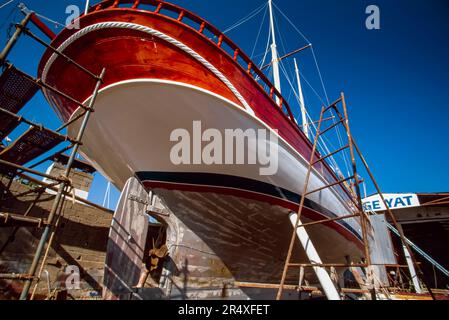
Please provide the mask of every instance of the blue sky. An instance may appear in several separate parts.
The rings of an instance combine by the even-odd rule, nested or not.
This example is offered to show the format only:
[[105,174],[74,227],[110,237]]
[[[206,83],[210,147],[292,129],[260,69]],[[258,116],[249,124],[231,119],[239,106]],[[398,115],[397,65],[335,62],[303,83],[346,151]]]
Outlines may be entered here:
[[[448,130],[449,112],[449,20],[447,16],[449,5],[447,0],[420,1],[416,0],[373,0],[369,1],[357,0],[334,1],[328,0],[275,0],[275,3],[313,44],[330,101],[335,100],[341,91],[346,92],[352,130],[384,192],[438,192],[449,191],[449,173],[446,160],[449,156]],[[255,9],[264,4],[264,0],[240,0],[216,1],[192,0],[172,0],[178,4],[196,13],[223,30],[229,27]],[[264,13],[263,9],[257,16],[227,34],[250,55],[254,50],[254,61],[260,62],[266,47],[268,27],[266,18],[256,46],[255,42]],[[297,55],[302,74],[312,86],[304,85],[306,104],[312,117],[317,117],[325,96],[310,49]],[[37,63],[43,50],[30,40],[22,39],[10,57],[13,62],[26,71],[35,74]],[[278,32],[278,48],[281,54],[297,49],[307,43],[287,22],[276,8],[275,15]],[[70,3],[84,7],[84,1],[67,0],[49,1],[27,0],[26,4],[35,11],[63,24],[66,18],[65,9]],[[30,118],[56,128],[59,122],[42,97],[38,96],[24,110],[24,114]],[[0,41],[4,45],[10,21],[22,19],[21,15],[11,11],[15,5],[12,4],[0,9]],[[371,4],[377,5],[381,10],[381,30],[367,30],[365,26],[365,8]],[[106,187],[105,180],[97,176],[91,194],[91,200],[101,203]],[[283,92],[286,97],[292,96],[287,80],[283,78]],[[283,63],[292,78],[292,61],[288,60]],[[112,208],[118,196],[118,191],[113,191],[111,201]],[[297,109],[297,105],[292,101],[293,108]]]

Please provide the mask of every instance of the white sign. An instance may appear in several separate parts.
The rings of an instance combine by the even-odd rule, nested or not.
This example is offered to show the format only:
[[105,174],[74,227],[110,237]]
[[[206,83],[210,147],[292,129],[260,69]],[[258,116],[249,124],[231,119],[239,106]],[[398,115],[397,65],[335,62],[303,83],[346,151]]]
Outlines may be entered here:
[[[412,207],[416,207],[420,206],[420,203],[417,194],[383,194],[385,201],[390,209],[398,209]],[[386,208],[379,194],[377,194],[363,199],[363,206],[365,211],[385,211]]]

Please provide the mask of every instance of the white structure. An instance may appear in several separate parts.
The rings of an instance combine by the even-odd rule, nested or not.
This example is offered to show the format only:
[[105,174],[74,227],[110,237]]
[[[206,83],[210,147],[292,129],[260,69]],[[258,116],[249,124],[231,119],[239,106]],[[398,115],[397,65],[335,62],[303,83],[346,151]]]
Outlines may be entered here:
[[[269,7],[270,19],[270,27],[272,39],[271,49],[272,55],[273,76],[274,80],[274,84],[277,90],[281,93],[281,84],[280,77],[279,64],[279,60],[277,52],[276,37],[275,33],[274,18],[273,13],[272,0],[269,0],[268,3]],[[276,101],[279,105],[280,99],[277,97]]]
[[[342,300],[331,278],[327,272],[324,267],[313,267],[314,271],[316,274],[326,296],[328,300]],[[315,264],[322,264],[322,261],[309,236],[307,232],[304,227],[299,227],[296,231],[299,240],[306,253],[310,263]],[[295,227],[298,215],[295,213],[291,213],[289,217],[293,227]],[[300,220],[300,226],[302,223]]]

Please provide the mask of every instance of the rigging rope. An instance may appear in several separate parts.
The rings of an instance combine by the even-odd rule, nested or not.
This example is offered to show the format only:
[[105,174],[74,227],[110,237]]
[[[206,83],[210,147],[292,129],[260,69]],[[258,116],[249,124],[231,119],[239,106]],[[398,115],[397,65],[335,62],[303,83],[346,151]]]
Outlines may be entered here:
[[316,57],[313,46],[311,46],[311,50],[314,61],[319,77],[322,87],[326,100],[328,106],[330,103],[330,102],[326,88],[324,82],[322,74]]
[[[319,76],[325,97],[326,97],[327,105],[331,104],[330,103],[327,92],[324,82],[322,74],[315,54],[313,46],[311,48],[312,54]],[[341,153],[346,169],[348,176],[350,176],[349,161],[346,154],[348,150],[343,150]],[[343,140],[340,131],[340,130],[339,126],[335,127],[337,135],[338,140],[341,148],[343,147]],[[335,116],[331,108],[330,112],[333,117]],[[336,125],[336,121],[335,117],[333,121]]]
[[265,64],[266,58],[268,54],[270,51],[270,43],[271,35],[270,32],[267,40],[267,43],[265,53],[262,60],[261,59],[261,63],[258,65],[261,67]]
[[[327,104],[323,103],[324,104],[329,105],[330,103],[322,74],[312,45],[311,49],[312,51],[312,56],[316,67]],[[274,7],[278,10],[281,14],[294,29],[306,42],[310,44],[311,42],[299,29],[283,11],[273,2]],[[342,150],[341,155],[342,159],[345,165],[346,170],[349,176],[350,175],[349,164],[347,156],[347,150]],[[335,129],[337,133],[337,137],[341,149],[343,146],[343,142],[339,127],[337,126]],[[332,117],[333,115],[333,119],[334,125],[336,122],[335,115],[333,114],[332,110],[330,110]],[[316,90],[313,90],[315,93],[316,95]],[[321,102],[323,100],[320,98]]]
[[[9,22],[12,15],[16,12],[17,8],[18,7],[13,7],[6,17],[3,22],[0,26],[0,30],[3,29],[4,26]],[[14,18],[13,20],[15,20]]]
[[[324,136],[320,136],[318,142],[318,143],[320,147],[323,152],[320,153],[325,154],[330,154],[331,152],[327,144],[331,145],[330,146],[331,148],[336,149],[330,141]],[[280,64],[281,70],[286,78],[290,86],[291,90],[294,94],[298,103],[299,103],[299,95],[296,90],[282,62]],[[333,163],[331,164],[335,171],[337,171],[341,172],[341,169],[340,169],[338,164],[333,156],[328,159]],[[306,115],[309,119],[309,122],[312,124],[313,130],[314,128],[316,133],[317,129],[317,128],[309,114],[306,108]],[[307,84],[315,91],[308,81],[301,75]],[[327,140],[327,143],[326,142],[325,140]]]
[[0,10],[1,9],[5,7],[11,3],[17,0],[11,0],[9,1],[8,1],[0,6]]
[[253,18],[263,10],[267,5],[265,2],[264,4],[254,10],[246,16],[245,17],[241,19],[233,25],[232,25],[223,31],[223,34],[225,34],[235,29],[241,25],[245,23]]
[[[293,91],[297,102],[300,104],[300,100],[299,95],[296,90],[291,79],[291,74],[289,75],[284,65],[282,60],[279,64],[282,71],[290,86],[290,96]],[[326,137],[320,136],[318,140],[318,147],[322,150],[321,154],[330,154],[331,152],[328,147],[325,140],[330,144],[331,148],[336,149],[330,142]],[[323,104],[324,105],[326,104],[321,97],[307,80],[301,73],[301,76]],[[333,156],[328,159],[331,161],[331,165],[334,169],[334,171],[341,172],[341,170],[334,157]],[[285,52],[287,52],[285,43],[282,34],[278,33],[280,37],[281,42],[281,46]],[[317,128],[312,119],[306,108],[306,115],[309,119],[309,120],[316,132]],[[277,22],[274,15],[274,21],[277,26]],[[291,70],[291,65],[289,65],[289,70]],[[279,27],[276,29],[279,30]]]
[[250,59],[252,60],[258,43],[261,33],[263,26],[267,13],[267,9],[265,9],[261,24],[260,25],[257,37],[251,53]]
[[310,44],[311,42],[296,26],[288,17],[275,3],[274,1],[273,4],[274,6],[282,15],[292,26],[300,35],[306,42]]
[[259,53],[253,56],[253,60],[254,59],[261,57],[267,53],[268,51],[267,49],[267,51]]
[[61,27],[63,28],[67,27],[65,25],[57,21],[51,19],[41,14],[35,13],[36,15],[37,16],[42,19]]
[[[271,34],[272,33],[268,32],[268,36],[267,41],[265,52],[263,57],[259,64],[259,68],[260,68],[265,64],[266,58],[270,49],[270,44]],[[257,81],[259,80],[259,76],[258,76],[254,79]]]

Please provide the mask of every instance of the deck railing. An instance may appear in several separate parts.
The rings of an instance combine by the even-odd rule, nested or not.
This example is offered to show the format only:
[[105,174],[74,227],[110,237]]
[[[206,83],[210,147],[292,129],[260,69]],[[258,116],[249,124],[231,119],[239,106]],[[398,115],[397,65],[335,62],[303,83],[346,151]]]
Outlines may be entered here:
[[[230,39],[218,29],[200,17],[185,9],[173,4],[164,1],[156,0],[106,0],[92,6],[89,10],[89,13],[101,10],[116,8],[125,8],[146,10],[157,14],[161,14],[169,18],[180,22],[196,31],[214,44],[230,57],[246,73],[261,87],[264,92],[281,111],[284,116],[287,120],[291,121],[295,128],[300,131],[295,120],[294,116],[288,103],[267,77],[247,55]],[[205,33],[209,33],[212,37],[208,37]],[[259,80],[263,81],[260,84]]]

